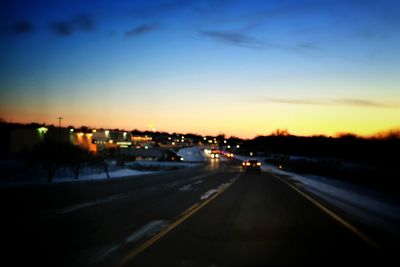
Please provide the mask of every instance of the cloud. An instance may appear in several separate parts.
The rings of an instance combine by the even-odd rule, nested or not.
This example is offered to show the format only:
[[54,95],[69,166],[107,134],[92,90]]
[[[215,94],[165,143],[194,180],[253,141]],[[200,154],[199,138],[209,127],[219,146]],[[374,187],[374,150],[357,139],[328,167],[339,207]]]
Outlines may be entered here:
[[257,39],[238,32],[220,31],[199,31],[200,35],[211,39],[216,41],[238,46],[253,48],[261,48],[266,45],[265,44],[262,40]]
[[11,31],[14,34],[20,35],[18,34],[25,34],[33,32],[34,29],[33,24],[27,21],[21,21],[16,23],[12,26]]
[[77,15],[68,20],[55,22],[52,22],[49,24],[50,28],[55,35],[64,37],[72,35],[73,33],[78,31],[89,32],[93,32],[95,29],[95,23],[91,16],[87,15]]
[[392,108],[399,108],[400,106],[399,104],[387,103],[380,102],[361,99],[348,99],[343,98],[339,99],[332,99],[332,102],[337,104],[340,105],[349,105],[358,106],[373,107]]
[[134,37],[136,37],[144,34],[155,30],[159,28],[159,25],[155,24],[144,24],[133,28],[129,30],[124,33],[125,37],[129,38]]
[[250,36],[246,34],[246,31],[199,31],[200,36],[206,37],[212,40],[226,44],[248,48],[257,49],[275,49],[294,52],[300,52],[310,50],[320,50],[320,48],[312,44],[308,43],[304,43],[298,44],[291,46],[282,44],[275,42],[265,41],[261,39]]
[[254,100],[257,102],[279,103],[288,104],[297,104],[316,105],[320,105],[329,104],[325,101],[313,99],[305,99],[285,98],[273,98],[265,97],[267,98],[262,98]]
[[295,105],[317,105],[340,106],[354,106],[365,107],[386,108],[400,108],[400,103],[387,103],[362,99],[344,98],[320,99],[304,98],[300,99],[292,98],[274,98],[266,97],[264,98],[256,99],[252,100],[256,102],[269,103],[294,104]]

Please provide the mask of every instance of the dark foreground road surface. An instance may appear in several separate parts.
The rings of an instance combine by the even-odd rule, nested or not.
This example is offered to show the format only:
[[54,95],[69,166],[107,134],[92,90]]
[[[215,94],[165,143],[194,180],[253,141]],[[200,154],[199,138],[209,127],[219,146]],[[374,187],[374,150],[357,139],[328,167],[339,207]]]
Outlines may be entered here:
[[0,188],[1,197],[2,223],[1,231],[3,243],[7,246],[3,251],[2,266],[20,266],[24,264],[43,266],[130,266],[153,265],[180,266],[208,266],[302,264],[359,264],[370,263],[381,264],[389,259],[385,253],[375,248],[364,239],[280,179],[268,173],[254,174],[242,173],[237,161],[214,162],[195,169],[99,182],[87,182],[41,186]]

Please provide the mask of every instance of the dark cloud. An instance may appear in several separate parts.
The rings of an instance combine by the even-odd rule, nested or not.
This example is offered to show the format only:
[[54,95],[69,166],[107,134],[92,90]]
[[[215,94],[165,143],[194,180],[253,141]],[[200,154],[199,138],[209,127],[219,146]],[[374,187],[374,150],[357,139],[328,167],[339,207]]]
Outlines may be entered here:
[[261,39],[250,36],[246,34],[246,31],[199,31],[200,36],[203,36],[218,42],[224,43],[229,45],[233,45],[243,47],[255,49],[275,49],[287,51],[298,52],[310,50],[319,50],[318,46],[308,43],[298,44],[291,46],[285,45],[275,42],[265,41]]
[[365,100],[361,99],[348,99],[343,98],[339,99],[332,99],[332,102],[341,105],[350,105],[357,106],[376,107],[396,108],[399,108],[400,106],[400,105],[398,105],[390,103],[385,103],[374,101]]
[[206,37],[216,41],[221,42],[228,44],[245,47],[252,48],[261,48],[267,44],[261,40],[246,35],[239,32],[219,31],[200,31],[199,34]]
[[144,24],[133,28],[129,30],[124,33],[125,37],[130,38],[130,37],[134,37],[150,32],[155,30],[159,28],[159,25],[155,24]]
[[256,102],[278,103],[288,104],[315,105],[324,105],[328,104],[328,102],[323,100],[311,99],[305,99],[285,98],[272,98],[266,97],[268,98],[263,98],[255,99]]
[[66,22],[54,22],[50,24],[50,27],[53,33],[59,36],[68,36],[72,34],[73,30],[70,24]]
[[302,98],[303,99],[289,98],[272,98],[269,97],[265,98],[254,99],[255,102],[272,103],[292,104],[299,105],[314,105],[347,106],[356,106],[365,107],[388,108],[400,108],[400,104],[389,103],[385,103],[377,101],[372,101],[363,99],[347,98],[318,99]]
[[59,36],[69,36],[78,31],[89,32],[93,32],[95,29],[95,23],[93,19],[88,15],[77,15],[68,20],[64,21],[53,22],[49,24],[50,27],[53,33]]
[[25,21],[21,21],[16,23],[12,26],[11,30],[13,34],[24,34],[28,33],[33,32],[34,28],[32,23]]

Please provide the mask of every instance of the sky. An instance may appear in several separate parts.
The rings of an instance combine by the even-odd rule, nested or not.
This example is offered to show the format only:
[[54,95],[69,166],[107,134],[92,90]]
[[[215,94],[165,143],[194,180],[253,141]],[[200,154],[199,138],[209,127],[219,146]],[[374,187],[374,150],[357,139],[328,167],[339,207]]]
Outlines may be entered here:
[[400,126],[400,0],[348,0],[239,1],[229,0],[193,1],[172,0],[166,1],[85,1],[3,0],[0,5],[0,119],[12,122],[35,122],[58,125],[58,117],[63,117],[62,125],[145,130],[153,129],[169,132],[231,135],[247,138],[268,134],[277,129],[287,129],[290,133],[300,135],[333,135],[346,132],[367,135]]

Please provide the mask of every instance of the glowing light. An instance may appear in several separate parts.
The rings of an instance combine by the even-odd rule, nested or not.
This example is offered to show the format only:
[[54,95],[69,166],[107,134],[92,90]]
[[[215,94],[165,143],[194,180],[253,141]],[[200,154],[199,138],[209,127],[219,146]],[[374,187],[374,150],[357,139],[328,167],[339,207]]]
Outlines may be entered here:
[[92,132],[95,133],[98,131],[95,129],[93,129]]
[[133,136],[131,139],[134,141],[151,141],[152,139],[152,137],[148,137],[147,134],[145,137],[139,136]]
[[133,143],[126,141],[120,141],[116,142],[116,144],[122,147],[125,146],[129,146]]
[[75,131],[74,130],[72,127],[70,130],[71,133]]
[[48,130],[49,129],[45,127],[41,127],[36,130],[41,134],[46,134]]

